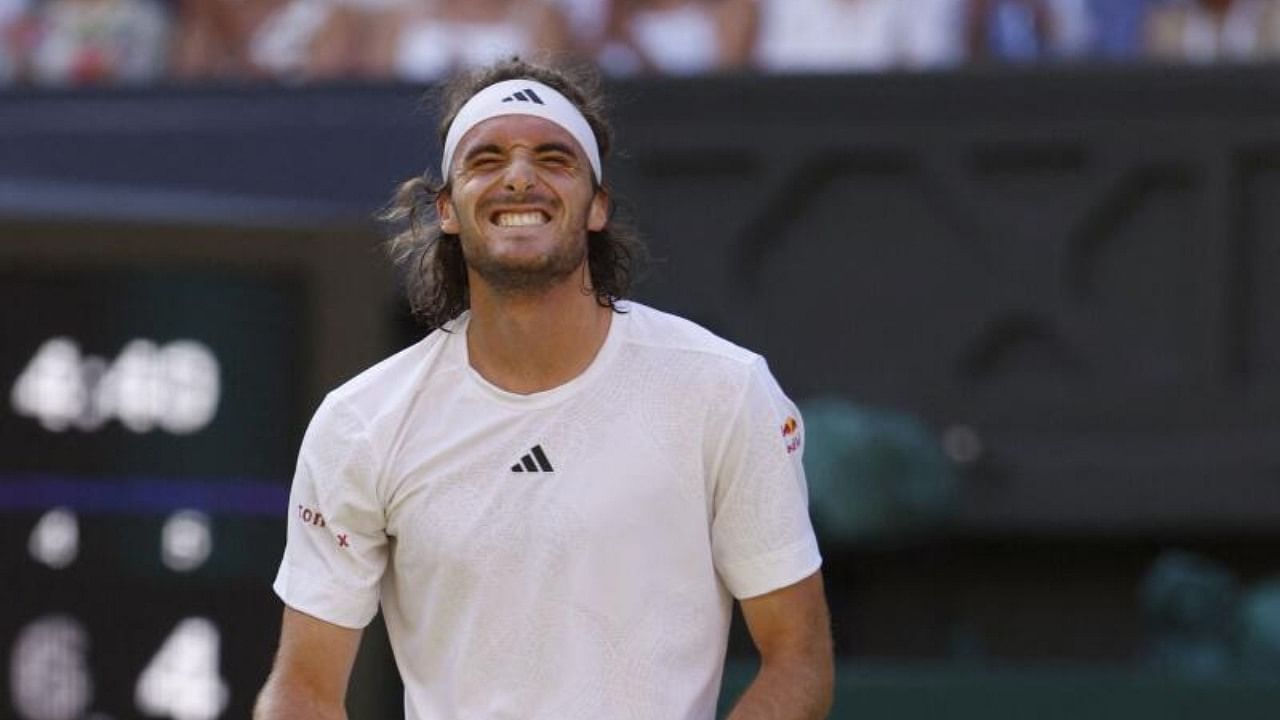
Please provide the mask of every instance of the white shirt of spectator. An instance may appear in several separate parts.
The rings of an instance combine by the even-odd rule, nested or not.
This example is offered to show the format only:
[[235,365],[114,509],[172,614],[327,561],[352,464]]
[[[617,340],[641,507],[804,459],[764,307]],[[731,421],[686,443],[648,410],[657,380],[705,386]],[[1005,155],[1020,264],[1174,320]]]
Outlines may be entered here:
[[602,38],[605,32],[608,18],[610,0],[553,0],[554,4],[559,7],[564,17],[569,21],[571,34],[582,47],[590,47]]
[[715,20],[704,6],[694,4],[659,10],[641,10],[632,17],[630,31],[635,44],[661,73],[669,75],[691,75],[709,72],[715,69],[718,60],[719,46]]
[[963,15],[965,0],[760,0],[760,38],[757,50],[757,63],[763,69],[776,72],[835,72],[851,70],[881,70],[897,67],[920,68],[955,64],[964,60]]
[[514,55],[527,56],[536,50],[533,33],[524,13],[517,12],[505,20],[489,23],[479,23],[434,19],[424,19],[404,28],[398,39],[393,65],[394,74],[399,78],[416,81],[428,81],[439,78],[456,68],[483,66]]
[[1268,5],[1261,0],[1238,0],[1231,4],[1220,24],[1209,11],[1189,12],[1183,31],[1183,48],[1187,60],[1206,63],[1221,59],[1250,60],[1256,52],[1259,42],[1258,28]]

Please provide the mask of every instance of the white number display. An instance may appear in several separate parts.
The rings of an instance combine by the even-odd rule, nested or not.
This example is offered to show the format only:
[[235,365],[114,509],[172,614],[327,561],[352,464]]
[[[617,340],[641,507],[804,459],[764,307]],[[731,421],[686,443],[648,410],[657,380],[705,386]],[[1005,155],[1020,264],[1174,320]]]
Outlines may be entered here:
[[79,548],[79,524],[76,514],[65,508],[54,508],[43,515],[33,528],[28,540],[28,550],[33,559],[55,570],[66,568],[75,561]]
[[88,635],[79,622],[67,616],[53,615],[40,618],[23,628],[14,644],[10,661],[10,682],[13,707],[23,720],[74,720],[82,715],[92,700],[93,684],[87,667]]
[[181,510],[170,516],[163,526],[161,536],[161,558],[165,565],[176,572],[189,572],[197,569],[207,560],[213,549],[213,543],[210,518],[204,513],[196,510]]
[[90,401],[82,375],[79,349],[74,342],[66,338],[54,338],[44,343],[19,377],[12,390],[11,397],[15,411],[20,414],[36,417],[46,429],[57,432],[67,429],[73,422],[86,413]]
[[68,337],[55,337],[42,344],[15,382],[11,394],[12,407],[19,414],[37,419],[49,431],[62,432],[73,427],[92,432],[114,418],[132,432],[145,433],[157,428],[175,434],[190,434],[205,428],[216,414],[221,394],[220,366],[210,348],[194,340],[179,340],[160,346],[146,339],[131,340],[109,366],[103,358],[83,354],[78,344]]
[[220,635],[214,623],[204,618],[188,618],[179,623],[141,674],[135,688],[135,701],[139,710],[148,715],[176,720],[213,720],[221,715],[227,706],[229,690],[219,673],[220,657]]

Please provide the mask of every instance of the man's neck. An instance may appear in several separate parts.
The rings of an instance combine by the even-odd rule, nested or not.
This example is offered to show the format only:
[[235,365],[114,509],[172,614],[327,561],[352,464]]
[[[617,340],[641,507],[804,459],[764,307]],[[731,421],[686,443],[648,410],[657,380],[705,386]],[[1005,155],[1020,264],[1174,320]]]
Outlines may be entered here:
[[576,272],[573,280],[536,293],[524,294],[498,294],[477,283],[471,285],[471,315],[466,338],[471,366],[490,383],[509,392],[527,394],[550,390],[574,379],[588,368],[607,338],[612,319],[612,310],[599,305],[594,295],[581,290]]

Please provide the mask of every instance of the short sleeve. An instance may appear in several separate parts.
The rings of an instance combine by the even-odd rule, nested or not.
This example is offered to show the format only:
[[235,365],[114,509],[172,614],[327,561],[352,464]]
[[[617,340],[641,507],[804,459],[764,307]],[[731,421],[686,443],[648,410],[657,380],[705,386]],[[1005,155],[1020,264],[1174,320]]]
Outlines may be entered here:
[[729,591],[739,599],[757,596],[800,581],[820,568],[821,558],[808,512],[807,488],[802,461],[804,428],[797,407],[785,396],[761,359],[756,360],[736,408],[725,425],[720,458],[713,468],[715,483],[712,528],[712,545],[715,567]]
[[344,627],[363,628],[376,614],[380,581],[386,566],[388,546],[383,509],[377,495],[378,467],[371,451],[367,432],[353,412],[328,397],[317,411],[304,436],[291,489],[285,553],[273,588],[288,606],[312,616]]

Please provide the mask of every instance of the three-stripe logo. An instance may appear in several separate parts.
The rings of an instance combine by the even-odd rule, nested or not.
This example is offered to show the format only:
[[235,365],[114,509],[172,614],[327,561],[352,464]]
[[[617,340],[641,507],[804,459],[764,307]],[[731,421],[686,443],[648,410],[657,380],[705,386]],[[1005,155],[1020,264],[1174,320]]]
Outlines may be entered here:
[[524,455],[519,462],[510,467],[512,472],[553,472],[554,470],[543,450],[540,445],[535,445],[530,452]]
[[545,104],[532,88],[526,88],[502,99],[503,103],[516,101],[523,102],[530,102],[541,105]]

